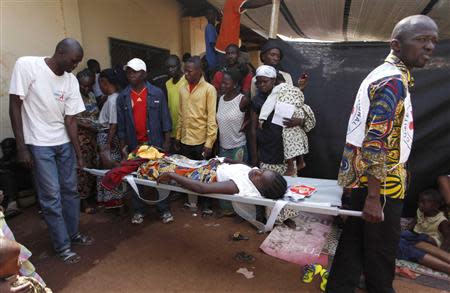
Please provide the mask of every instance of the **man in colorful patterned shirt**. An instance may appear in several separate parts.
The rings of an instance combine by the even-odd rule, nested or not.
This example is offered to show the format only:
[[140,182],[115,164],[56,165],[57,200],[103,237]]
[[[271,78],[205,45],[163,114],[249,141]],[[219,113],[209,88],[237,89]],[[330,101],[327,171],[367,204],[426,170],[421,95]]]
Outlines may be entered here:
[[395,270],[395,259],[400,233],[400,219],[406,187],[406,171],[405,166],[412,146],[413,132],[412,106],[408,88],[413,85],[409,70],[415,67],[424,67],[434,50],[438,36],[438,28],[432,19],[423,15],[414,15],[401,20],[395,27],[392,33],[390,46],[391,52],[383,64],[372,71],[361,84],[348,125],[347,136],[338,179],[339,184],[346,188],[351,188],[351,209],[363,211],[362,219],[350,217],[346,222],[336,253],[329,277],[326,292],[354,292],[362,272],[365,276],[367,291],[372,292],[395,292],[392,286]]

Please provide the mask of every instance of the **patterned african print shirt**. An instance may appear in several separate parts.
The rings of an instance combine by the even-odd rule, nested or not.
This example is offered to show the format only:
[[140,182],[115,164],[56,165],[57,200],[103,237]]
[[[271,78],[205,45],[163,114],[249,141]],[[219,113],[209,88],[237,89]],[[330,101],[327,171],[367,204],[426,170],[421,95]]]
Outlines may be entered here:
[[[406,183],[406,172],[403,155],[401,161],[401,153],[409,156],[409,149],[407,152],[401,151],[402,140],[408,139],[411,147],[413,126],[412,117],[412,109],[406,102],[410,104],[408,88],[412,86],[412,78],[409,71],[400,59],[391,54],[385,59],[385,63],[373,71],[368,77],[374,72],[381,73],[381,77],[367,84],[362,83],[360,90],[366,92],[370,102],[365,123],[364,139],[359,147],[349,142],[349,135],[352,126],[350,122],[338,177],[338,183],[342,186],[348,188],[358,188],[367,187],[368,180],[367,175],[371,175],[381,182],[380,195],[385,195],[392,198],[403,199],[405,195]],[[402,128],[407,116],[411,114],[410,121],[406,126],[412,134],[405,138]],[[354,111],[357,103],[355,103]]]
[[85,111],[81,112],[79,115],[80,118],[86,118],[91,120],[94,121],[98,120],[99,114],[99,110],[95,96],[93,92],[90,92],[86,95],[82,94],[82,98],[85,106]]

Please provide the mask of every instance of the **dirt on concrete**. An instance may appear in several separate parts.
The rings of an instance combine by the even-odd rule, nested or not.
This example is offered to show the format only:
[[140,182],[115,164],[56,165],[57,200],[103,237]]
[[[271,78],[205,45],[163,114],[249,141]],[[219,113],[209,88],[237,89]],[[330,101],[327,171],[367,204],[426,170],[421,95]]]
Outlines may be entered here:
[[[94,237],[95,241],[94,245],[74,248],[82,257],[81,263],[73,265],[67,265],[60,261],[52,250],[45,223],[34,208],[26,209],[24,213],[8,221],[18,241],[30,249],[33,253],[32,261],[38,272],[55,292],[247,292],[319,292],[319,277],[311,284],[301,283],[301,268],[297,265],[274,258],[263,253],[259,248],[266,235],[259,235],[247,222],[240,222],[233,218],[221,218],[193,216],[189,210],[184,209],[181,200],[172,202],[172,211],[175,217],[175,222],[168,224],[162,224],[154,211],[147,217],[142,225],[131,225],[130,215],[120,216],[110,213],[103,212],[93,215],[82,214],[80,230]],[[406,292],[437,293],[442,291],[399,280],[395,280],[395,288],[399,293]],[[236,261],[232,256],[241,251],[245,251],[257,258],[253,263],[247,264]],[[229,235],[238,231],[249,237],[248,241],[229,241]],[[235,271],[241,268],[254,272],[254,278],[249,279]]]

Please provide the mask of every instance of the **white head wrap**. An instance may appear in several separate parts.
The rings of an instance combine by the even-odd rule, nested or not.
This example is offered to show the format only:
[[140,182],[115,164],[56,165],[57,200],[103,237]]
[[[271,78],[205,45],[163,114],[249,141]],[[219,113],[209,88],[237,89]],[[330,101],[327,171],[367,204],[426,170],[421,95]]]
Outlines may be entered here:
[[256,77],[261,76],[267,77],[270,78],[276,78],[277,74],[275,68],[271,66],[266,65],[262,65],[256,69]]

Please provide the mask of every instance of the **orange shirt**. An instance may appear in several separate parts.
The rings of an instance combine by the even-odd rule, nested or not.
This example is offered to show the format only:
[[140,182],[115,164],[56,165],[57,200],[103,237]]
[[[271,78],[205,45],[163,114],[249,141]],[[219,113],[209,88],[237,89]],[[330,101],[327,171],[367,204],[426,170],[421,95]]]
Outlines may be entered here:
[[131,97],[132,101],[133,115],[137,139],[139,143],[143,143],[148,142],[147,127],[146,122],[147,124],[147,95],[148,91],[146,86],[142,91],[138,93],[131,89]]
[[223,16],[219,34],[217,39],[215,48],[218,52],[225,53],[225,48],[231,44],[235,44],[239,46],[240,26],[240,15],[246,11],[241,10],[242,5],[247,1],[245,0],[226,0],[223,10]]

